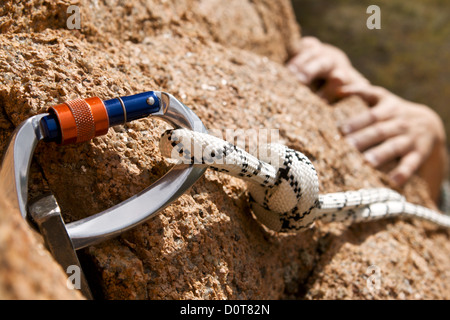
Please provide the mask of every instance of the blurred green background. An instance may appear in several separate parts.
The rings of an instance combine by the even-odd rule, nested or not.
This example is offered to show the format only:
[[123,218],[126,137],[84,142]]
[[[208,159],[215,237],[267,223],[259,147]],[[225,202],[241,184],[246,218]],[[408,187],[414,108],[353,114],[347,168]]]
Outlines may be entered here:
[[[437,111],[445,123],[448,139],[450,139],[450,0],[389,0],[377,1],[355,0],[292,0],[293,6],[304,36],[314,36],[327,43],[333,44],[346,52],[350,58],[354,66],[374,84],[382,86],[406,99],[425,104]],[[381,8],[381,30],[369,30],[366,26],[367,19],[370,15],[366,13],[367,6],[375,4]]]

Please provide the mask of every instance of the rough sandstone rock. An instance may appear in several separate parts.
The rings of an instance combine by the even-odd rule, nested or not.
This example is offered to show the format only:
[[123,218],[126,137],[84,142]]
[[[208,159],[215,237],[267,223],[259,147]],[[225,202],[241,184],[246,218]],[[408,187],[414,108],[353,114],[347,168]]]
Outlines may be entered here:
[[[194,110],[210,129],[279,129],[281,141],[309,156],[319,173],[321,193],[368,187],[390,186],[385,176],[367,165],[357,150],[346,144],[336,126],[337,121],[366,107],[357,98],[349,99],[336,106],[326,105],[308,89],[300,85],[282,64],[295,50],[300,34],[288,1],[170,1],[135,1],[132,5],[119,1],[89,2],[30,0],[19,4],[9,0],[1,7],[0,66],[1,145],[3,149],[13,128],[29,116],[46,110],[48,106],[78,97],[98,96],[105,99],[150,90],[169,91]],[[248,206],[245,184],[241,180],[208,170],[201,180],[158,216],[115,239],[85,249],[82,253],[85,269],[97,297],[109,299],[252,299],[435,298],[450,299],[450,255],[449,232],[421,221],[392,219],[348,226],[337,223],[326,225],[318,223],[315,227],[301,234],[277,234],[268,230],[253,218]],[[107,135],[77,146],[40,145],[36,153],[33,176],[30,186],[32,196],[48,188],[55,193],[67,222],[99,212],[132,196],[159,178],[171,166],[158,152],[158,138],[167,125],[157,120],[145,119],[109,130]],[[21,219],[9,216],[6,209],[0,212],[0,298],[74,298],[74,292],[67,292],[63,279],[64,274],[46,253],[37,259],[38,252],[45,252],[34,235]],[[424,183],[415,177],[402,191],[410,201],[432,206]],[[65,23],[69,4],[78,4],[82,13],[81,30],[67,30]],[[375,264],[381,272],[381,289],[371,293],[367,287],[368,268]],[[35,274],[19,272],[31,263],[41,266],[48,263],[48,268],[35,268]],[[53,290],[36,285],[37,274],[45,284],[55,276],[60,280],[51,282]],[[7,244],[22,243],[27,238],[27,253]],[[4,278],[32,289],[22,290],[22,286],[11,287]]]
[[24,222],[21,216],[9,214],[8,206],[1,202],[0,209],[0,300],[13,299],[83,299],[82,295],[77,291],[68,289],[66,284],[67,278],[62,269],[54,260],[44,246],[39,235],[35,234]]

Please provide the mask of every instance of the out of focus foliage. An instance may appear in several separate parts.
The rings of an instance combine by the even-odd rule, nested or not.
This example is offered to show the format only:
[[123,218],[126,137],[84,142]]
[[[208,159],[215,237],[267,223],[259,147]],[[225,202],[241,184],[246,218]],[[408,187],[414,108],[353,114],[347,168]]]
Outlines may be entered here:
[[[387,88],[393,92],[409,100],[426,104],[438,112],[445,122],[448,137],[450,141],[450,2],[446,0],[386,0],[378,1],[356,0],[292,0],[295,12],[302,29],[302,34],[314,36],[325,42],[338,46],[348,54],[354,66],[359,70],[373,83]],[[381,9],[381,30],[369,30],[366,26],[366,20],[370,15],[366,13],[367,6],[377,4]]]

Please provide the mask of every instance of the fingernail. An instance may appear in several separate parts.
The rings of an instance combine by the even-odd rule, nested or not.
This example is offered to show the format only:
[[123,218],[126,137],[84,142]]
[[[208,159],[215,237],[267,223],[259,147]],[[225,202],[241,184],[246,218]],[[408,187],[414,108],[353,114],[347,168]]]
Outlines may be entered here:
[[291,64],[287,65],[287,67],[291,72],[296,73],[297,73],[297,68],[294,64]]
[[305,83],[307,82],[307,78],[306,75],[302,74],[304,73],[298,72],[296,74],[297,78],[300,82]]
[[345,138],[345,141],[346,139],[348,143],[356,148],[358,147],[356,143],[356,140],[352,138]]
[[350,125],[346,124],[343,124],[339,125],[339,128],[342,133],[346,135],[350,133],[351,133],[352,129]]
[[364,153],[364,156],[367,161],[372,165],[375,167],[379,164],[378,163],[376,157],[371,153]]
[[396,186],[400,186],[403,182],[403,178],[401,174],[397,173],[392,173],[388,175],[390,176],[389,177]]

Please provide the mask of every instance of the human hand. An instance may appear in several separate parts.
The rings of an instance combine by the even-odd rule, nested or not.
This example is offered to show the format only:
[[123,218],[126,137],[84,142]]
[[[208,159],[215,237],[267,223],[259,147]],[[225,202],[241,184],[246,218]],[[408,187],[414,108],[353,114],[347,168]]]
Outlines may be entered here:
[[407,101],[382,88],[369,85],[352,85],[341,88],[339,93],[341,97],[352,95],[357,95],[364,99],[372,108],[366,112],[355,116],[341,125],[341,130],[349,142],[364,153],[365,158],[376,168],[394,161],[398,161],[389,175],[395,185],[402,186],[420,167],[420,174],[429,184],[432,197],[436,200],[439,198],[441,184],[446,173],[447,167],[446,139],[444,126],[439,116],[427,106]]
[[[301,40],[299,53],[295,56],[287,63],[287,67],[295,74],[300,82],[306,85],[311,86],[313,90],[317,89],[317,94],[329,102],[333,102],[339,98],[337,94],[342,86],[353,84],[369,84],[368,80],[363,77],[352,65],[346,54],[341,50],[331,45],[320,42],[317,38],[311,37],[305,37]],[[320,82],[324,83],[318,88],[314,88]]]

